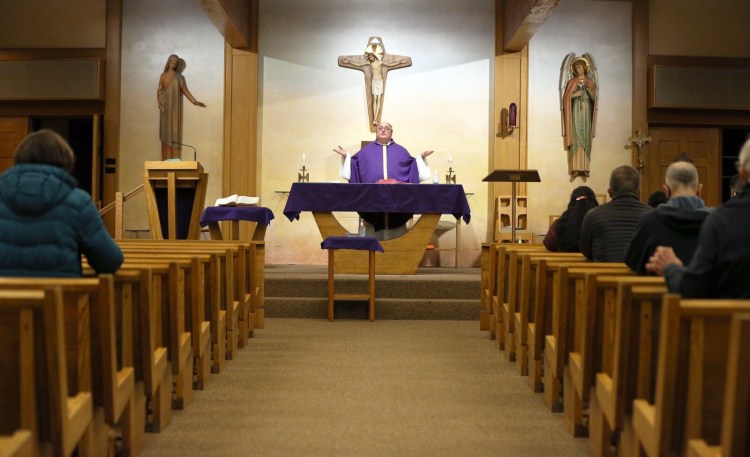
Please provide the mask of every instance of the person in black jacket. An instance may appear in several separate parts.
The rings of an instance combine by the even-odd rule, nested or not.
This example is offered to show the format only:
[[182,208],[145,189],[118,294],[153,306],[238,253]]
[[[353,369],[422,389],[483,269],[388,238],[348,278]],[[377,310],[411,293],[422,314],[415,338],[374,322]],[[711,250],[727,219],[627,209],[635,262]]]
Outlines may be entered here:
[[750,188],[747,184],[750,177],[750,139],[741,149],[738,170],[745,185],[739,197],[730,199],[712,213],[705,221],[700,232],[698,246],[689,265],[686,268],[671,247],[659,246],[646,265],[647,270],[664,276],[670,291],[681,294],[684,298],[750,298],[750,244],[747,239],[747,234],[750,230]]
[[671,246],[679,258],[689,263],[697,246],[700,229],[710,210],[699,197],[701,186],[696,168],[692,163],[685,161],[676,161],[666,169],[665,188],[669,200],[641,218],[635,233],[626,251],[625,262],[631,269],[641,274],[647,273],[645,265],[658,246]]
[[579,244],[582,222],[585,215],[588,211],[598,205],[597,199],[592,189],[587,186],[579,186],[573,190],[567,208],[560,217],[553,222],[544,238],[543,242],[547,250],[551,251],[566,252],[580,252]]
[[632,236],[641,217],[654,209],[639,200],[641,188],[639,171],[630,166],[625,165],[615,168],[611,173],[608,193],[612,197],[611,201],[589,211],[584,218],[580,241],[580,250],[588,259],[597,262],[624,262],[625,252]]

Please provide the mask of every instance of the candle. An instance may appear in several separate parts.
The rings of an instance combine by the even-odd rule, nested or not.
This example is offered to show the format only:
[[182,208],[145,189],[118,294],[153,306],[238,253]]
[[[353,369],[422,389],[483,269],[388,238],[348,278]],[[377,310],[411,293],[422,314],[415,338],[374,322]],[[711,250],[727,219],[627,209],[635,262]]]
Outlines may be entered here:
[[306,159],[306,155],[304,154],[302,154],[302,165],[305,165]]
[[449,166],[452,166],[452,157],[450,154],[448,157]]

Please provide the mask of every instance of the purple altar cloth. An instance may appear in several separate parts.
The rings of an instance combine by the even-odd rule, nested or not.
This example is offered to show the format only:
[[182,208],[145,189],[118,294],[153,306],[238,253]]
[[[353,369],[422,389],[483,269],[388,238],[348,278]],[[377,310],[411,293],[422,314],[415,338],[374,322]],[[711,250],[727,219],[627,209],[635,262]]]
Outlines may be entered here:
[[384,252],[383,248],[377,239],[373,237],[343,236],[330,236],[321,242],[321,249],[344,249],[363,250]]
[[457,218],[462,218],[468,224],[470,220],[470,208],[462,185],[450,184],[372,184],[350,183],[293,183],[283,213],[291,221],[298,218],[301,211],[322,212],[346,211],[392,213],[408,213],[423,214],[427,213],[450,214]]
[[267,225],[274,219],[274,214],[269,208],[263,207],[239,206],[224,206],[220,207],[214,206],[205,208],[201,215],[200,222],[201,227],[206,227],[209,223],[232,220],[242,220],[263,223]]

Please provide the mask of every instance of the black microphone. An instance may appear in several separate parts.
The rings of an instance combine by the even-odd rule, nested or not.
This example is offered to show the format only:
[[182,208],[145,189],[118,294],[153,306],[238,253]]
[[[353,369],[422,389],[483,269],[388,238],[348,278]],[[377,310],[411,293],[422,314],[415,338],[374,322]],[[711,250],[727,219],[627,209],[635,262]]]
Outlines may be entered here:
[[197,151],[195,147],[191,145],[177,142],[172,142],[172,146],[174,147],[179,145],[180,146],[185,146],[193,149],[194,153],[194,161],[197,161]]

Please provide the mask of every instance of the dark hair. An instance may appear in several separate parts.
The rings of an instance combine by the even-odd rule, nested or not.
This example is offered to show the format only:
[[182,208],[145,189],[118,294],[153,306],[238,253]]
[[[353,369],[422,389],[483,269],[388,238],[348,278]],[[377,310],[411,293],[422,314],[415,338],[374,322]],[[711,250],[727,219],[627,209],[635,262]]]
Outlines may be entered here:
[[14,154],[14,164],[33,163],[52,165],[62,168],[68,172],[72,172],[74,167],[74,154],[67,141],[58,134],[51,130],[46,129],[42,129],[28,135],[19,145]]
[[661,204],[666,203],[668,200],[666,193],[662,191],[654,191],[649,197],[647,203],[650,207],[655,208]]
[[634,168],[628,165],[624,165],[614,169],[611,174],[610,181],[610,187],[613,197],[628,193],[637,194],[640,189],[640,173]]
[[565,252],[580,252],[579,241],[582,223],[585,215],[592,208],[598,206],[598,202],[592,189],[587,186],[579,186],[572,191],[567,209],[561,216],[557,222],[556,227],[556,232],[558,240],[558,251]]

